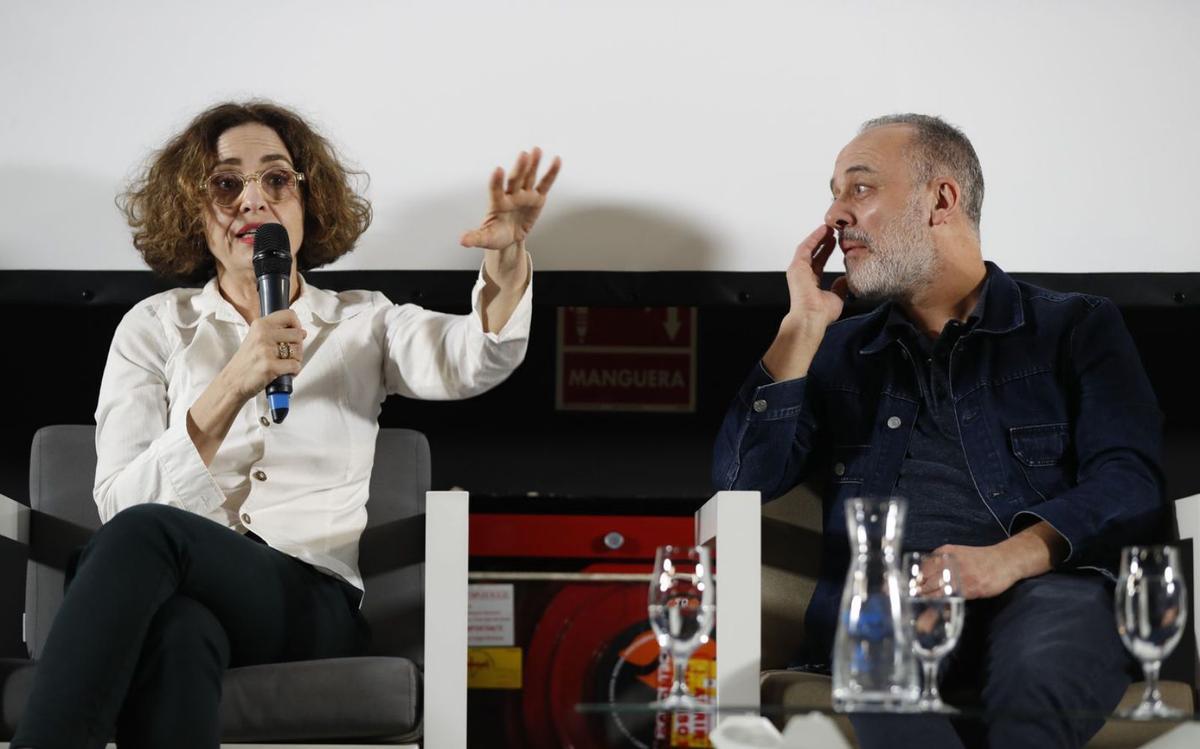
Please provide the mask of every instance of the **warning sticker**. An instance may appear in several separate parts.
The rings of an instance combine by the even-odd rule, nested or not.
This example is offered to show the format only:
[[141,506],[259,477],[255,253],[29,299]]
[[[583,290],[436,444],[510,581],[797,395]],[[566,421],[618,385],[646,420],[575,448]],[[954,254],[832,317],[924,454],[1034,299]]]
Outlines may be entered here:
[[510,584],[470,584],[469,588],[468,613],[468,646],[474,647],[487,646],[510,646],[514,644],[514,586]]
[[500,648],[472,647],[468,649],[468,689],[520,689],[522,685],[522,649],[517,647]]

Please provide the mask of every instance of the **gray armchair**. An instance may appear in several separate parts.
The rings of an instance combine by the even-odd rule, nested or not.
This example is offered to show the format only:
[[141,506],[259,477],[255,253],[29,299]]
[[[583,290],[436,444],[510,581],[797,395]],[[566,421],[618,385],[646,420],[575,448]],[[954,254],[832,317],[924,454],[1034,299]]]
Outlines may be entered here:
[[[368,506],[369,522],[360,544],[360,564],[367,590],[363,611],[373,630],[372,650],[367,656],[233,668],[226,674],[221,710],[223,742],[268,742],[413,743],[423,735],[422,675],[425,665],[425,577],[426,495],[430,482],[429,446],[423,434],[410,430],[380,429]],[[4,535],[29,545],[24,633],[31,659],[0,659],[0,738],[10,738],[29,694],[38,657],[62,597],[64,563],[73,549],[83,544],[100,523],[91,494],[95,467],[94,426],[53,426],[40,429],[33,440],[30,482],[30,508],[0,496],[0,523]],[[465,527],[459,540],[446,539],[456,551],[461,545],[465,572]],[[465,698],[465,647],[456,658],[462,661],[463,702]],[[428,496],[458,499],[457,493],[436,492]],[[462,611],[465,621],[465,573],[462,580]]]

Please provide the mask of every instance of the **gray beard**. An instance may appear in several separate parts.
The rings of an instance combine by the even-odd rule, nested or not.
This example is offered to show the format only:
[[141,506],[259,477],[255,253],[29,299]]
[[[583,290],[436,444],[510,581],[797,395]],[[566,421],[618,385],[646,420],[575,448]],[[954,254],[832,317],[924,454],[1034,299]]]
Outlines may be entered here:
[[855,296],[868,301],[885,301],[910,302],[934,281],[938,266],[938,258],[931,239],[930,232],[920,215],[919,208],[913,200],[903,214],[885,226],[875,238],[854,229],[843,232],[843,236],[865,244],[869,252],[852,264],[847,263],[847,286]]

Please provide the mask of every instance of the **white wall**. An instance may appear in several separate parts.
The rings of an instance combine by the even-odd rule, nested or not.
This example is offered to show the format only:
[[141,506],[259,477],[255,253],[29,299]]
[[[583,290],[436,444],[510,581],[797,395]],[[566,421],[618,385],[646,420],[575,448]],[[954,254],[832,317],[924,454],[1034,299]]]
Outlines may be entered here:
[[785,266],[795,242],[822,220],[834,156],[863,119],[899,110],[938,113],[967,130],[981,156],[987,182],[983,229],[985,252],[1011,271],[1200,271],[1195,212],[1200,203],[1200,151],[1197,147],[1200,3],[1179,2],[722,2],[634,0],[400,2],[84,2],[5,0],[0,6],[0,269],[133,269],[142,267],[111,200],[139,161],[202,108],[220,99],[262,95],[294,106],[314,120],[353,162],[370,172],[376,222],[357,249],[334,268],[473,268],[478,257],[455,242],[482,215],[488,171],[534,143],[564,157],[565,169],[531,245],[539,269],[636,269],[772,270]]

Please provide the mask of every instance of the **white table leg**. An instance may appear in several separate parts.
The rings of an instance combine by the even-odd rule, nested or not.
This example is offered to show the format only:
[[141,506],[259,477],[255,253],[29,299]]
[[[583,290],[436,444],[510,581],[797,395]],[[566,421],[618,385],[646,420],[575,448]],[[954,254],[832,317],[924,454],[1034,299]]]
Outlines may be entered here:
[[715,541],[717,548],[717,579],[715,583],[718,631],[716,640],[717,654],[717,703],[729,706],[757,707],[759,703],[759,680],[761,664],[761,496],[757,491],[722,491],[714,495],[696,514],[696,543],[702,545]]
[[466,491],[427,491],[426,512],[424,713],[424,746],[442,749],[466,749],[467,656],[469,495]]

